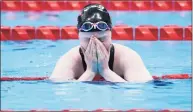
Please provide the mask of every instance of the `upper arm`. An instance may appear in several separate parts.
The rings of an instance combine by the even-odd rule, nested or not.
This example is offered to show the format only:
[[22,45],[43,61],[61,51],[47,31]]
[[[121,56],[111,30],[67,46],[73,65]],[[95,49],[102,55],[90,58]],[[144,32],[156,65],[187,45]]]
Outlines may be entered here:
[[124,74],[125,80],[133,82],[146,82],[152,80],[152,77],[144,64],[143,60],[142,59],[139,54],[138,54],[134,51],[131,52],[126,54],[125,57],[124,72]]
[[52,73],[49,79],[53,81],[66,81],[75,79],[75,72],[76,72],[75,70],[76,62],[74,57],[72,56],[75,54],[71,53],[67,53],[58,60]]

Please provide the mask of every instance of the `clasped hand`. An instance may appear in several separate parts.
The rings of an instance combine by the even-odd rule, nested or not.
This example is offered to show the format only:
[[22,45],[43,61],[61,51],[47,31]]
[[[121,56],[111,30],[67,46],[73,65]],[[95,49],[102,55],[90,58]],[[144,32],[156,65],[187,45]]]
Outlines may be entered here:
[[91,37],[91,38],[88,45],[86,50],[83,49],[85,48],[81,48],[83,52],[86,64],[87,64],[87,70],[88,70],[97,74],[98,74],[102,75],[104,71],[109,69],[108,63],[110,54],[109,52],[111,47],[111,45],[108,50],[105,47],[96,37]]

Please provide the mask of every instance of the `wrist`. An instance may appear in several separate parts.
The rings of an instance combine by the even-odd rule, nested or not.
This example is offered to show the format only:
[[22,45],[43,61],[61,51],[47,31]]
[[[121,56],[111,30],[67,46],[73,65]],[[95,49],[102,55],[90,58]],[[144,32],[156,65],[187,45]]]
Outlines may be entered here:
[[78,80],[81,81],[92,81],[95,75],[92,71],[88,70],[86,70],[79,78]]
[[91,70],[93,69],[86,69],[86,71],[85,72],[91,75],[95,75],[95,73]]
[[109,67],[106,68],[100,71],[100,74],[104,76],[106,75],[111,71]]

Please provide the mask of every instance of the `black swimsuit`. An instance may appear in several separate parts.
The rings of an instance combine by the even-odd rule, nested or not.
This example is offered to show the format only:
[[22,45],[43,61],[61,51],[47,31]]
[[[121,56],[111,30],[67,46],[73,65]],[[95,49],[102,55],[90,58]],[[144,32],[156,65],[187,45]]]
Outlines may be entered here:
[[[109,68],[113,71],[114,55],[115,50],[113,44],[110,50],[110,54],[109,63]],[[84,59],[84,55],[81,49],[82,48],[79,48],[79,52],[81,56],[83,65],[84,71],[86,71],[87,66]]]

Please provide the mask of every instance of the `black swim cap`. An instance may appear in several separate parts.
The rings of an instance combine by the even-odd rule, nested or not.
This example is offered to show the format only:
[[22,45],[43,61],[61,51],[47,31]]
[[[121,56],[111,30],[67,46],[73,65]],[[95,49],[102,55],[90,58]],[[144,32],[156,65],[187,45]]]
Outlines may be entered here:
[[[85,21],[86,22],[90,22],[95,23],[101,21],[106,22],[110,29],[112,28],[112,24],[110,16],[108,12],[105,8],[105,7],[99,4],[88,4],[90,5],[86,5],[83,9],[81,13],[78,17],[78,21],[77,28],[79,29]],[[92,31],[95,29],[91,30]]]

